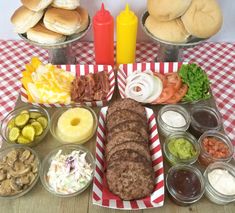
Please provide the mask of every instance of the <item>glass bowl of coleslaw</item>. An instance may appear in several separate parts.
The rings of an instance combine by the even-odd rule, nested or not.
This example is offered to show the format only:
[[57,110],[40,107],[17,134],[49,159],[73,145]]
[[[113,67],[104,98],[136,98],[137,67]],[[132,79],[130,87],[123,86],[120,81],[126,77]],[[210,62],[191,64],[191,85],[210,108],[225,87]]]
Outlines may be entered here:
[[70,197],[75,196],[83,192],[91,183],[93,179],[95,167],[95,161],[93,156],[89,150],[84,147],[80,145],[72,144],[67,145],[59,146],[48,154],[43,160],[40,172],[40,178],[42,183],[46,190],[55,195],[61,197]]

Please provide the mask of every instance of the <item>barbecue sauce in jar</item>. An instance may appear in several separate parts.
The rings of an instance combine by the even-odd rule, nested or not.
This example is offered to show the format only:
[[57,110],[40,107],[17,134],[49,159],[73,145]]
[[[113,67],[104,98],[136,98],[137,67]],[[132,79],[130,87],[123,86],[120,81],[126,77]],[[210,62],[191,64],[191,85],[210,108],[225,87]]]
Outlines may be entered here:
[[205,132],[209,130],[220,130],[221,126],[221,118],[218,112],[214,109],[210,107],[204,106],[199,106],[192,108],[191,115],[191,123],[189,128],[189,132],[195,136],[197,138],[198,138]]
[[204,180],[202,175],[200,171],[196,168],[192,166],[186,165],[176,165],[169,170],[167,177],[167,188],[170,195],[170,198],[178,205],[184,206],[189,205],[199,200],[202,196],[204,192]]

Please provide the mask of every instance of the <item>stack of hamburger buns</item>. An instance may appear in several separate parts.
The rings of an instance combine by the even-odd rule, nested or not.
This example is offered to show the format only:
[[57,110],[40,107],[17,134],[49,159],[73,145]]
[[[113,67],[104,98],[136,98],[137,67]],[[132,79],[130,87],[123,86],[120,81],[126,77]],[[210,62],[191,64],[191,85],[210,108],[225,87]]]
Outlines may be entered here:
[[148,127],[145,109],[141,104],[131,99],[120,99],[109,106],[106,119],[106,126],[107,130],[105,150],[106,166],[106,177],[109,190],[114,194],[125,200],[134,200],[143,198],[150,195],[154,189],[154,172],[152,166],[151,155],[150,157],[149,140]]
[[186,43],[191,36],[204,39],[212,36],[217,33],[220,29],[222,25],[223,19],[221,11],[219,6],[216,0],[155,0],[147,0],[147,6],[149,15],[145,22],[145,25],[149,32],[159,39],[175,43]]
[[27,38],[33,41],[44,44],[53,44],[65,41],[67,36],[73,35],[78,33],[86,29],[89,23],[89,18],[88,13],[86,9],[80,6],[80,0],[21,0],[23,5],[17,9],[11,17],[11,21],[14,26],[16,32],[22,34],[26,33]]

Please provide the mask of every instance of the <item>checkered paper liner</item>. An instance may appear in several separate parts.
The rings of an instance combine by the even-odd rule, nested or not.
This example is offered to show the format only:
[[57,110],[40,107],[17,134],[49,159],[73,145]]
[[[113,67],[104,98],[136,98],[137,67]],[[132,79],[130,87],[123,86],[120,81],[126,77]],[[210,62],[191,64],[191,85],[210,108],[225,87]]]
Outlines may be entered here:
[[180,68],[182,64],[186,64],[187,63],[177,62],[160,62],[158,63],[145,63],[125,64],[121,64],[119,67],[119,69],[117,75],[118,86],[119,92],[122,98],[126,98],[125,92],[126,82],[127,77],[132,73],[138,70],[143,72],[146,70],[150,70],[154,72],[158,72],[162,74],[177,72],[179,68]]
[[[114,92],[115,84],[115,78],[114,71],[112,67],[113,66],[103,65],[59,65],[58,67],[70,72],[75,76],[82,76],[86,75],[90,73],[95,73],[103,71],[107,71],[108,73],[109,78],[110,90],[105,99],[100,101],[84,102],[82,103],[88,106],[94,106],[92,107],[99,106],[104,106],[108,104],[108,103],[111,99]],[[68,105],[63,104],[59,104],[35,103],[31,103],[35,105],[40,105],[46,107],[58,107],[69,106],[73,104],[66,104]],[[28,100],[28,96],[26,91],[22,84],[21,91],[21,100],[26,103],[30,103]],[[75,105],[80,103],[74,103]]]
[[96,165],[94,178],[93,183],[93,191],[92,195],[93,199],[93,204],[109,208],[125,210],[134,210],[151,208],[163,206],[164,202],[164,181],[163,160],[160,142],[158,133],[157,128],[156,121],[153,110],[145,107],[149,127],[150,137],[149,143],[150,151],[155,177],[155,185],[154,192],[148,197],[138,200],[128,201],[124,201],[119,198],[115,195],[111,193],[108,189],[105,177],[105,159],[104,155],[106,135],[105,124],[106,116],[108,107],[103,107],[100,112],[98,127],[97,131],[96,146]]

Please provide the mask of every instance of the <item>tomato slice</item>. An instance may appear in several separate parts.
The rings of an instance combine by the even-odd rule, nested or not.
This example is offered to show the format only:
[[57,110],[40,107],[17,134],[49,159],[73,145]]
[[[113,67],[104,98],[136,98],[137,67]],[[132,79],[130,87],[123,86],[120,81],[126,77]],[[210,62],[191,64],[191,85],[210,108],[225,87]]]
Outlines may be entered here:
[[175,92],[175,89],[172,87],[168,86],[168,87],[163,88],[163,90],[161,94],[156,100],[151,103],[153,104],[160,104],[165,102],[173,96]]
[[165,76],[165,75],[155,72],[153,74],[159,78],[160,78],[161,82],[162,80],[163,88],[165,88],[167,84],[167,80]]
[[181,77],[177,74],[179,73],[167,73],[165,76],[167,80],[167,85],[173,86],[177,92],[179,90],[182,84],[182,82]]
[[182,84],[182,85],[178,91],[169,99],[164,103],[169,104],[174,104],[178,102],[184,97],[188,90],[188,86],[186,84]]

